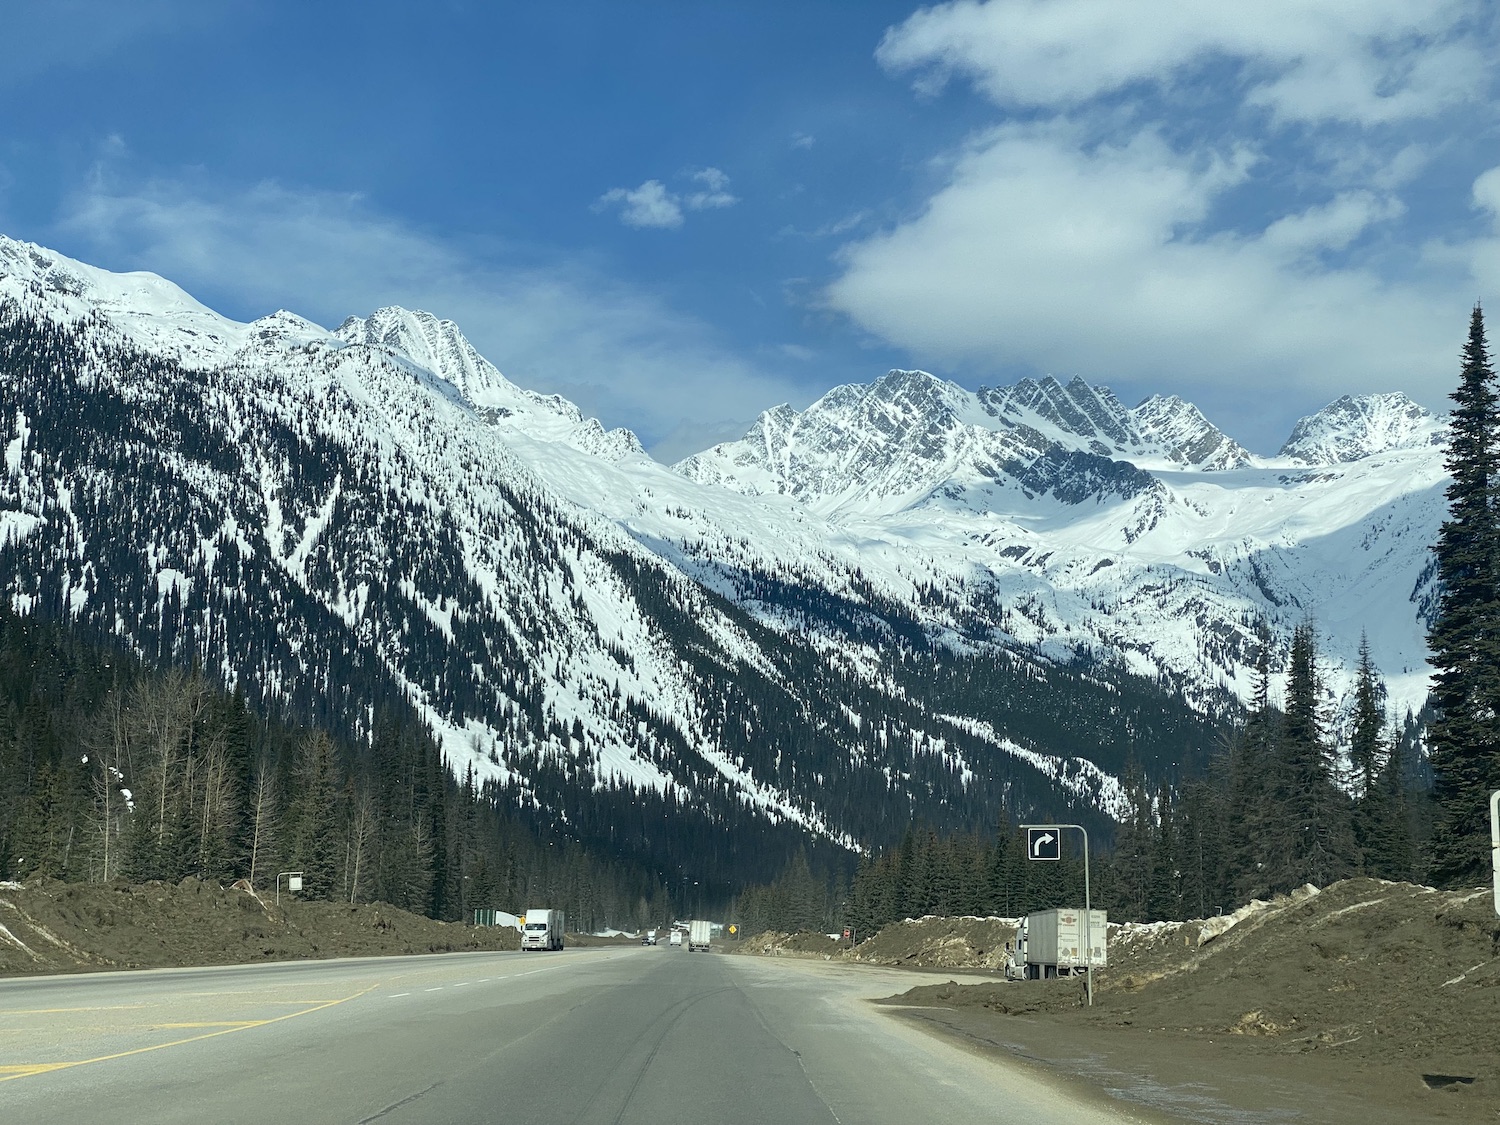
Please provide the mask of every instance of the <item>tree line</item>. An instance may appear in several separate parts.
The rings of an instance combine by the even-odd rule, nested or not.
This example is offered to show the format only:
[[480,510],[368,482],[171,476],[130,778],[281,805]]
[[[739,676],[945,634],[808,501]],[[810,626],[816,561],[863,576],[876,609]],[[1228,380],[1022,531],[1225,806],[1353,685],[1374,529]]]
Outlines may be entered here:
[[[1202,775],[1179,785],[1148,785],[1137,768],[1126,770],[1128,810],[1111,846],[1096,857],[1094,901],[1120,919],[1151,920],[1209,915],[1310,882],[1321,886],[1356,874],[1460,888],[1484,881],[1489,871],[1489,794],[1500,786],[1500,397],[1480,306],[1472,310],[1448,441],[1448,513],[1434,548],[1439,593],[1428,636],[1434,675],[1425,713],[1392,722],[1367,643],[1362,643],[1347,739],[1337,746],[1326,708],[1312,622],[1293,631],[1280,706],[1273,704],[1269,638],[1262,634],[1255,684],[1244,722]],[[1079,863],[1028,863],[1018,831],[1004,824],[994,838],[909,831],[899,846],[865,853],[842,902],[825,888],[823,909],[865,930],[924,913],[1017,915],[1042,907],[1083,902]],[[806,881],[793,874],[744,894],[778,930],[808,918],[807,895],[789,892]]]
[[[1117,919],[1143,921],[1209,916],[1310,883],[1321,885],[1358,874],[1403,881],[1425,874],[1419,842],[1430,813],[1430,797],[1414,735],[1415,723],[1394,723],[1386,712],[1384,687],[1363,644],[1347,740],[1339,747],[1326,712],[1312,624],[1295,629],[1279,706],[1273,703],[1269,640],[1264,635],[1251,707],[1243,724],[1198,777],[1179,785],[1149,785],[1139,769],[1126,770],[1127,812],[1111,840],[1095,834],[1090,859],[1090,899]],[[1082,906],[1086,892],[1080,835],[1058,862],[1031,861],[1025,853],[1025,833],[1006,818],[993,836],[911,828],[897,846],[865,851],[846,890],[836,876],[821,883],[795,864],[775,882],[743,891],[736,905],[747,931],[813,929],[833,932],[848,925],[865,934],[902,918],[931,914],[1016,917],[1048,906]]]
[[381,718],[367,746],[352,746],[324,728],[254,715],[240,696],[223,692],[196,671],[148,669],[126,655],[101,649],[60,626],[0,612],[0,877],[93,881],[178,881],[188,876],[228,883],[242,878],[257,891],[271,890],[285,871],[303,872],[303,896],[352,902],[379,900],[443,920],[468,919],[478,907],[519,911],[541,902],[566,908],[574,925],[590,929],[658,922],[674,912],[662,880],[639,868],[600,859],[577,844],[540,834],[519,823],[469,772],[453,777],[429,734],[402,715]]

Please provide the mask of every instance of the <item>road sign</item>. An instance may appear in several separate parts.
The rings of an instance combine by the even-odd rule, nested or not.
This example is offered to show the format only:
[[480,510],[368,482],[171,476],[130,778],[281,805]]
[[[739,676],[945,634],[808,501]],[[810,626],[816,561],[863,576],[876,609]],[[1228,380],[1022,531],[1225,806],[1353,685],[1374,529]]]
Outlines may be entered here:
[[1027,828],[1027,855],[1030,860],[1060,860],[1060,832],[1053,826]]
[[844,939],[848,939],[851,937],[851,933],[850,929],[846,928],[843,931],[842,936]]
[[738,931],[737,925],[732,924],[728,927],[728,931],[731,936],[736,935]]
[[1082,854],[1084,879],[1085,917],[1084,945],[1090,952],[1086,972],[1086,989],[1087,1005],[1093,1006],[1093,944],[1089,926],[1092,919],[1088,838],[1087,831],[1081,824],[1060,824],[1040,825],[1024,824],[1019,827],[1027,832],[1027,858],[1034,860],[1060,860],[1060,838],[1063,830],[1070,829],[1079,831],[1082,837]]

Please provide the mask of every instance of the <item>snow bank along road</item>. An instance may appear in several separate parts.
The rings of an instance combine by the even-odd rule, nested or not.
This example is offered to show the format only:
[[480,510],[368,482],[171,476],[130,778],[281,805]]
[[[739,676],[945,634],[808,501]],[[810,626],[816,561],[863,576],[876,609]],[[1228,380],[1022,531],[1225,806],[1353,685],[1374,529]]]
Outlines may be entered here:
[[453,1125],[498,1121],[561,1123],[777,1122],[853,1125],[923,1121],[1088,1125],[1142,1120],[1125,1111],[1077,1098],[1026,1067],[983,1060],[891,1017],[863,1000],[911,987],[915,973],[618,946],[548,954],[488,953],[100,974],[0,981],[0,1120],[9,1125],[40,1123],[357,1123]]

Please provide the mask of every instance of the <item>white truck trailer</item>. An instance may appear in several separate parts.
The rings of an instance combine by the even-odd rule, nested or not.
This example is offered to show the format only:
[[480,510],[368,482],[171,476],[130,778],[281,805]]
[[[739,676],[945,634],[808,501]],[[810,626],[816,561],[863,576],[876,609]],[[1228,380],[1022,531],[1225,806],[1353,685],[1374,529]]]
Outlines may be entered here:
[[1103,968],[1106,964],[1107,938],[1107,912],[1097,909],[1086,911],[1075,908],[1059,908],[1029,914],[1021,920],[1016,939],[1007,954],[1006,976],[1013,979],[1042,979],[1083,974],[1089,968]]
[[704,920],[692,920],[689,924],[688,948],[690,952],[695,951],[710,951],[712,922]]
[[564,946],[565,916],[562,910],[533,908],[526,911],[521,933],[521,950],[562,950]]

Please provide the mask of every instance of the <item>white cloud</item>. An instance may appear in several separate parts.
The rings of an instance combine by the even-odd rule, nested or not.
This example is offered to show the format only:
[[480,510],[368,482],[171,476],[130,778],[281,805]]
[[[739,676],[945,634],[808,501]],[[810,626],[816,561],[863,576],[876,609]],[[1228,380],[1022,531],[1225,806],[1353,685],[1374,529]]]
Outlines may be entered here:
[[685,204],[691,210],[715,209],[731,206],[738,202],[738,198],[728,192],[729,177],[718,168],[708,167],[693,173],[692,177],[694,181],[703,185],[703,189],[685,196]]
[[720,169],[708,167],[691,173],[690,180],[701,187],[685,194],[671,191],[658,179],[648,180],[635,189],[614,188],[600,196],[592,207],[597,213],[619,204],[621,221],[629,226],[640,228],[675,229],[683,224],[685,210],[694,211],[729,207],[740,201],[727,190],[731,178]]
[[1476,206],[1489,212],[1496,221],[1500,223],[1500,166],[1486,171],[1476,178],[1472,186],[1472,197]]
[[1467,38],[1486,15],[1485,0],[1322,0],[1259,0],[1251,4],[1209,0],[960,0],[921,10],[885,34],[876,56],[888,70],[917,72],[919,88],[930,93],[955,76],[969,79],[997,104],[1070,108],[1138,84],[1164,85],[1193,68],[1226,60],[1242,67],[1250,104],[1263,104],[1284,120],[1378,122],[1423,117],[1453,103],[1482,97],[1494,64],[1481,47]]
[[827,299],[872,332],[933,360],[989,368],[1015,363],[1098,378],[1150,379],[1188,371],[1196,382],[1238,383],[1250,377],[1268,384],[1334,390],[1355,371],[1368,383],[1404,383],[1435,368],[1446,379],[1452,328],[1442,294],[1387,281],[1356,265],[1318,265],[1320,252],[1338,250],[1401,212],[1398,203],[1367,193],[1354,193],[1285,217],[1258,232],[1203,231],[1204,220],[1224,191],[1243,184],[1253,165],[1244,157],[1181,155],[1151,131],[1118,145],[1082,146],[1076,126],[1058,124],[1000,128],[973,143],[921,216],[844,248],[843,274],[828,290]]
[[594,210],[602,210],[619,203],[622,223],[637,228],[675,229],[683,224],[683,213],[679,196],[669,192],[661,181],[651,179],[634,189],[614,188],[600,196]]
[[811,149],[816,143],[816,139],[813,135],[801,132],[796,132],[792,134],[791,142],[791,147],[795,149]]
[[69,200],[57,233],[69,243],[60,249],[113,268],[150,269],[178,282],[206,302],[250,318],[284,306],[326,326],[390,303],[424,309],[456,321],[484,355],[520,385],[564,395],[607,424],[633,427],[658,457],[671,460],[701,449],[733,431],[740,435],[768,403],[805,400],[805,389],[745,362],[719,341],[710,327],[669,307],[663,301],[577,262],[517,266],[501,247],[434,238],[372,208],[360,195],[290,189],[272,182],[241,189],[179,180],[124,181],[102,173]]
[[[921,10],[885,34],[876,57],[888,71],[911,76],[920,96],[962,79],[997,107],[998,125],[974,132],[958,150],[934,154],[929,169],[938,185],[904,220],[844,245],[824,300],[878,338],[906,348],[918,361],[983,372],[1050,371],[1191,394],[1278,387],[1303,408],[1316,395],[1404,388],[1439,406],[1450,381],[1455,327],[1481,286],[1500,287],[1500,257],[1461,207],[1452,172],[1500,121],[1489,95],[1496,78],[1497,22],[1481,0],[1261,0],[1253,5],[1204,0],[958,0]],[[1472,203],[1500,217],[1499,175],[1474,182]],[[1435,202],[1452,218],[1445,238],[1432,239]]]

